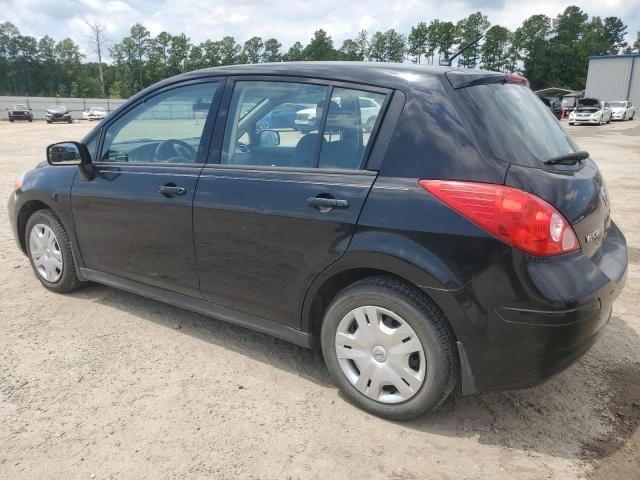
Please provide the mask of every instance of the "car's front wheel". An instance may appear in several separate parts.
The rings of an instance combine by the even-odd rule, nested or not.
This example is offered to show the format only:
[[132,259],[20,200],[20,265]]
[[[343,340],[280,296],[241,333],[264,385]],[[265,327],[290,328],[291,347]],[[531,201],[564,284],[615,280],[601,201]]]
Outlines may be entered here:
[[25,242],[31,265],[39,281],[48,289],[58,293],[67,293],[76,289],[80,283],[78,279],[71,249],[71,245],[66,231],[60,221],[50,209],[36,211],[27,222],[25,234]]
[[435,409],[449,396],[459,379],[459,369],[453,332],[442,312],[430,299],[409,284],[393,277],[380,276],[365,279],[355,283],[339,293],[326,312],[322,325],[321,340],[324,359],[332,376],[347,399],[373,414],[396,420],[409,419]]

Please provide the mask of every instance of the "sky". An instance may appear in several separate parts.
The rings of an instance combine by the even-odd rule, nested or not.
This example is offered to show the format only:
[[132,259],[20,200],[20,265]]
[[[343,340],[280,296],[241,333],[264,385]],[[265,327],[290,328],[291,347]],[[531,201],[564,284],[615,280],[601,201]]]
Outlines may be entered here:
[[632,42],[640,28],[640,0],[586,0],[582,1],[548,0],[345,0],[285,0],[278,2],[257,0],[0,0],[0,21],[10,21],[18,27],[22,34],[40,38],[46,34],[58,40],[69,36],[79,43],[88,60],[96,60],[92,48],[84,36],[89,32],[85,20],[99,21],[107,26],[107,35],[113,44],[128,33],[130,26],[138,22],[144,24],[154,36],[164,30],[172,34],[185,33],[195,44],[208,38],[214,40],[230,34],[240,43],[255,35],[264,39],[275,37],[287,48],[296,41],[306,44],[317,29],[322,28],[332,36],[337,49],[345,38],[351,38],[363,28],[371,32],[393,28],[406,35],[417,22],[435,19],[456,21],[478,10],[487,15],[492,25],[499,24],[514,30],[528,17],[534,14],[545,14],[553,18],[570,5],[579,5],[589,16],[620,16],[628,27],[628,40]]

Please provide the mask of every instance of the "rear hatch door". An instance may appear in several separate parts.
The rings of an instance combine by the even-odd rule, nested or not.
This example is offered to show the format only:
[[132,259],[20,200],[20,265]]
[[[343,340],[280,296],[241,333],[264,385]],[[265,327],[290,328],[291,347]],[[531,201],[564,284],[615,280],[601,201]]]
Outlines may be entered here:
[[514,83],[509,81],[509,76],[505,76],[503,81],[480,84],[457,88],[458,103],[468,121],[469,128],[474,131],[477,144],[484,153],[488,161],[499,161],[510,163],[505,180],[505,184],[531,193],[547,201],[560,211],[573,226],[583,251],[590,258],[597,254],[611,224],[609,213],[608,196],[601,174],[595,162],[591,158],[548,165],[548,161],[580,150],[542,101],[522,82]]

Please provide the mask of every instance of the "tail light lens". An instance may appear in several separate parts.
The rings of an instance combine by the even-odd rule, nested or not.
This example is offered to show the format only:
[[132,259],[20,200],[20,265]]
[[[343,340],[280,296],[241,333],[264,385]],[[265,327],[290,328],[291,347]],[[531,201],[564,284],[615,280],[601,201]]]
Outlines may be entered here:
[[450,207],[486,231],[508,244],[535,256],[550,256],[565,253],[579,249],[579,244],[574,231],[563,215],[547,202],[525,191],[501,185],[469,182],[430,180],[419,180],[420,186]]

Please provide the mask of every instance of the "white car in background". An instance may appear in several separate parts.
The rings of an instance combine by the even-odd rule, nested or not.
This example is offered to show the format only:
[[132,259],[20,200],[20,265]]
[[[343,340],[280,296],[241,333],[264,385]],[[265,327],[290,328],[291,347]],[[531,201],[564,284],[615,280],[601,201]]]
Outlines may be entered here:
[[635,115],[635,108],[631,101],[612,101],[610,103],[612,110],[612,120],[633,120]]
[[[363,128],[365,132],[371,132],[375,126],[375,122],[381,107],[374,99],[367,97],[359,97],[360,115]],[[316,128],[317,129],[316,106],[301,110],[296,113],[296,117],[294,121],[294,127],[302,133],[308,133]]]
[[610,123],[612,116],[612,110],[608,102],[601,102],[595,99],[585,98],[580,100],[579,106],[569,113],[568,121],[569,125],[580,124],[594,124],[601,125],[604,123]]
[[84,110],[82,116],[83,120],[97,120],[104,119],[107,114],[106,109],[102,107],[93,107]]

